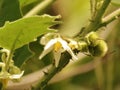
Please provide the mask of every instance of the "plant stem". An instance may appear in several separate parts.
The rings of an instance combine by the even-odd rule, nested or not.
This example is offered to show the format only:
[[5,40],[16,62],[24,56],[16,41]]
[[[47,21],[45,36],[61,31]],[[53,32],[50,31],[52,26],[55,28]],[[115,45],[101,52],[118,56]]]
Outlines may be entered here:
[[90,0],[91,12],[91,19],[93,19],[96,14],[97,11],[96,7],[97,9],[97,0]]
[[55,67],[55,65],[53,65],[49,68],[48,72],[44,72],[45,75],[43,76],[42,80],[41,80],[34,86],[33,86],[32,90],[43,90],[43,89],[54,76],[59,72],[68,64],[70,59],[71,59],[71,55],[67,52],[65,52],[61,54],[61,56],[58,67]]
[[47,84],[50,79],[58,72],[57,68],[54,68],[56,67],[52,65],[49,69],[48,72],[44,72],[45,75],[43,76],[42,80],[41,80],[37,83],[35,87],[34,86],[32,90],[43,90],[43,89]]
[[95,31],[99,28],[101,27],[101,23],[103,15],[104,15],[105,11],[106,10],[108,6],[111,1],[112,0],[104,0],[104,1],[101,7],[97,12],[93,20],[92,19],[90,23],[84,30],[83,35],[84,35],[89,32],[91,31]]
[[12,58],[13,54],[13,52],[15,51],[11,50],[8,57],[7,61],[5,67],[6,65],[5,69],[6,67],[6,71],[8,71],[10,62]]
[[57,0],[43,0],[45,1],[41,2],[35,7],[24,16],[24,17],[28,17],[34,15],[35,15],[44,9],[51,4]]
[[120,8],[110,14],[104,18],[102,20],[102,25],[107,25],[108,24],[119,17],[120,17]]

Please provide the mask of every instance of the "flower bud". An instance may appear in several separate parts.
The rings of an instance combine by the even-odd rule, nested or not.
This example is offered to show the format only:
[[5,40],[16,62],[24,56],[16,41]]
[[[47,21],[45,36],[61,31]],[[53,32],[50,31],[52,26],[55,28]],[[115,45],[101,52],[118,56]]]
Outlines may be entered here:
[[88,46],[86,42],[82,41],[78,42],[78,50],[80,50],[82,52],[87,52],[88,50]]
[[85,37],[85,39],[88,44],[88,45],[92,45],[95,46],[95,41],[99,39],[99,38],[96,32],[92,32],[88,33]]
[[105,41],[103,40],[97,40],[96,42],[96,46],[91,46],[90,44],[89,49],[89,51],[92,56],[103,56],[107,53],[108,49],[108,47]]

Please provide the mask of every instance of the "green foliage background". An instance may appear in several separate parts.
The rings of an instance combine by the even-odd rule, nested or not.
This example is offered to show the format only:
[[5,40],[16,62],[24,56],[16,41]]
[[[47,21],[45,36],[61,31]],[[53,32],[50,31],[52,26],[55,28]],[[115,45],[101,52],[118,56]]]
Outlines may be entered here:
[[[49,84],[45,89],[46,90],[98,90],[120,90],[120,74],[119,70],[120,66],[120,59],[119,61],[120,55],[120,19],[118,19],[103,29],[98,30],[100,33],[107,42],[108,43],[109,51],[107,55],[105,57],[101,58],[94,58],[87,56],[78,61],[74,62],[73,61],[74,65],[69,66],[62,72],[68,72],[69,76],[72,72],[73,73],[79,69],[84,71],[82,73],[78,73],[74,75],[69,78],[66,78],[57,82]],[[74,0],[76,1],[70,0],[58,0],[53,4],[45,9],[44,11],[39,13],[39,15],[47,13],[47,14],[56,15],[60,14],[62,15],[62,19],[64,22],[60,27],[60,32],[64,35],[71,37],[75,35],[79,32],[82,27],[87,25],[90,18],[90,9],[89,0]],[[30,10],[35,6],[43,0],[12,0],[12,3],[11,0],[0,0],[0,27],[1,25],[0,32],[0,38],[8,38],[8,41],[0,42],[0,46],[4,46],[8,48],[9,49],[11,48],[10,44],[12,44],[12,43],[9,38],[14,36],[12,36],[11,32],[9,35],[11,36],[4,35],[2,31],[5,30],[3,31],[7,30],[2,26],[4,25],[6,21],[13,21],[17,22],[15,20],[19,19],[17,25],[15,25],[14,26],[14,22],[10,22],[5,24],[8,25],[13,24],[9,29],[14,30],[24,28],[24,27],[19,26],[20,18],[22,17]],[[41,61],[38,60],[39,55],[42,51],[43,50],[43,46],[39,44],[39,39],[41,38],[36,36],[42,35],[41,34],[37,35],[33,35],[33,40],[35,36],[36,37],[37,37],[37,41],[32,42],[29,44],[26,42],[27,45],[24,46],[21,44],[22,47],[16,49],[14,56],[15,64],[22,69],[25,70],[25,75],[37,71],[50,64],[52,59],[50,59],[51,55],[51,54],[48,55]],[[34,33],[38,25],[38,29],[40,29],[40,28],[39,25],[43,24],[38,22],[43,22],[44,20],[42,21],[38,19],[33,19],[35,20],[31,20],[31,22],[36,25],[32,25],[31,23],[26,24],[25,22],[24,25],[28,25],[31,27],[25,30],[32,29]],[[106,13],[106,14],[113,11],[118,8],[120,8],[120,1],[118,0],[112,0],[112,3],[109,7]],[[47,23],[47,27],[56,24],[60,22],[56,22],[51,24]],[[60,73],[59,75],[63,77],[66,77],[64,73]],[[49,19],[53,21],[56,18],[50,18],[45,22],[49,22]],[[9,43],[8,46],[2,44],[5,42],[5,43]],[[47,32],[49,31],[44,32],[44,30],[42,34]],[[43,31],[41,30],[40,30],[40,33]],[[39,32],[35,32],[38,34]],[[25,38],[27,37],[23,37],[23,39]],[[14,29],[12,28],[17,27]],[[81,57],[83,56],[82,54]],[[23,62],[26,61],[25,63]],[[79,67],[82,66],[84,67]]]

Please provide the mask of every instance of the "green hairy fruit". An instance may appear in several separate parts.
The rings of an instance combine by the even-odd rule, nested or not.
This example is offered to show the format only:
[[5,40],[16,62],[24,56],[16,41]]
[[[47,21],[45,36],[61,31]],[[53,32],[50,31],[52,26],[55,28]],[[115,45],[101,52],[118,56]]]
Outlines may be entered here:
[[96,32],[92,32],[88,33],[85,37],[85,39],[89,46],[90,45],[95,45],[95,42],[98,38],[99,40],[99,38]]
[[96,42],[96,45],[95,46],[91,46],[90,44],[89,48],[88,46],[90,54],[93,56],[103,56],[107,53],[108,49],[106,42],[103,40],[96,40],[95,44]]

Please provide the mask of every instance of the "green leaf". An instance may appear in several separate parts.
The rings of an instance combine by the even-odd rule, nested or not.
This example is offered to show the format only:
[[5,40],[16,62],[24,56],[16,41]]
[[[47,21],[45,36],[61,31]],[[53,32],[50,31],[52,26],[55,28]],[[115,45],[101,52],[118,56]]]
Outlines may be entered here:
[[37,37],[45,33],[51,32],[55,32],[55,30],[49,28],[49,27],[54,25],[60,23],[59,21],[53,21],[56,19],[60,17],[61,16],[55,16],[43,15],[41,16],[36,16],[25,18],[20,19],[13,22],[5,22],[7,23],[3,26],[5,27],[0,28],[0,46],[10,50],[12,49],[16,49],[22,47],[24,45],[29,43],[30,42],[34,41],[36,38]]
[[13,21],[17,19],[22,17],[21,14],[20,7],[19,9],[19,4],[18,0],[11,0],[13,1],[9,0],[0,0],[0,26],[3,26],[6,20],[7,21]]
[[31,52],[28,46],[29,45],[26,45],[22,47],[15,50],[15,53],[13,59],[16,66],[21,67],[25,61],[29,59],[33,54],[33,52]]
[[[31,4],[38,1],[38,0],[19,0],[21,8],[22,7],[23,7],[27,5]],[[39,0],[40,1],[42,0]]]
[[112,4],[118,6],[120,6],[120,0],[112,0]]

